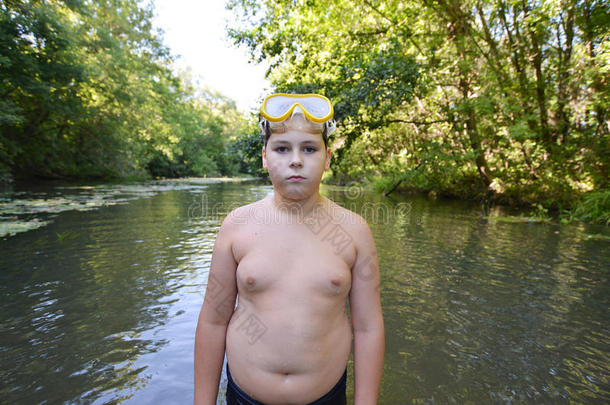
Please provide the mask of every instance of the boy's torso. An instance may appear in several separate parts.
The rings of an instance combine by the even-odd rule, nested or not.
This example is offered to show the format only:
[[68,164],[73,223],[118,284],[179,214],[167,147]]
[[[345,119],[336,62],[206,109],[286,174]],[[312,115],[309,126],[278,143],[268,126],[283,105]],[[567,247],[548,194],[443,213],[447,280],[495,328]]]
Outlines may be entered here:
[[245,207],[240,217],[243,221],[232,238],[232,250],[237,263],[236,280],[238,291],[238,306],[227,328],[226,349],[231,372],[236,384],[253,397],[264,403],[309,403],[322,396],[334,386],[344,372],[351,349],[352,333],[346,311],[346,300],[351,287],[351,268],[357,256],[348,222],[349,212],[326,199],[320,207],[304,217],[286,212],[279,214],[267,199]]

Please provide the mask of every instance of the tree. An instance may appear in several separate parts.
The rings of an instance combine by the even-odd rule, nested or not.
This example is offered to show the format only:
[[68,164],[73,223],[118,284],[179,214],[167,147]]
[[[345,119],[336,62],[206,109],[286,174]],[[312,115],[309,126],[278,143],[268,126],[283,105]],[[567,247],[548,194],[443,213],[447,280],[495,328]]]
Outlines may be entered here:
[[8,1],[0,3],[0,169],[0,178],[11,174],[21,177],[35,176],[48,178],[65,177],[121,177],[155,175],[170,176],[232,174],[238,165],[226,152],[227,143],[244,130],[247,125],[232,102],[208,91],[198,93],[188,80],[175,74],[172,69],[172,57],[151,25],[153,7],[137,0],[49,1]]
[[336,139],[339,159],[333,167],[337,178],[349,179],[363,173],[389,184],[405,180],[413,188],[461,196],[484,196],[517,203],[538,203],[555,208],[567,207],[584,193],[608,188],[608,126],[606,116],[608,101],[607,71],[608,61],[608,6],[605,2],[569,0],[526,1],[486,0],[449,0],[405,2],[392,0],[302,1],[292,0],[253,2],[246,0],[232,0],[228,5],[239,18],[229,31],[235,42],[250,47],[253,58],[271,61],[269,75],[277,90],[324,92],[335,102],[343,139]]

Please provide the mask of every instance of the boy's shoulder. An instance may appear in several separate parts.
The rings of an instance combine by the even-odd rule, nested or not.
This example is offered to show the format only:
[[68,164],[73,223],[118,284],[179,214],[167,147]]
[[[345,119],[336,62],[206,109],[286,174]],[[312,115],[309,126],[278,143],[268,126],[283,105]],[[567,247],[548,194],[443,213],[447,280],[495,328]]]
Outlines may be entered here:
[[233,228],[241,226],[246,225],[250,222],[250,219],[255,218],[259,215],[261,211],[265,209],[265,200],[267,199],[262,199],[249,204],[238,207],[229,212],[223,221],[222,226],[224,228]]
[[369,228],[367,221],[360,215],[328,199],[328,211],[333,221],[339,225],[350,228],[356,231]]
[[362,254],[366,255],[375,249],[374,245],[374,241],[370,227],[366,220],[359,214],[339,205],[329,200],[328,208],[331,215],[332,221],[336,226],[329,232],[328,239],[333,243],[341,244],[346,241],[350,241],[355,249],[356,258]]

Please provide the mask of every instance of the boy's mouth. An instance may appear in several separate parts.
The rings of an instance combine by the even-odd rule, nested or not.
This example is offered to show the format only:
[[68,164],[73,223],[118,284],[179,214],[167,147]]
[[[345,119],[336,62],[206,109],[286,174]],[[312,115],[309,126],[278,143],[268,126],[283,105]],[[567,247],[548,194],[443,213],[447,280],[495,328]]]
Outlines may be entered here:
[[305,179],[304,177],[300,176],[291,176],[287,179],[293,181],[300,181]]

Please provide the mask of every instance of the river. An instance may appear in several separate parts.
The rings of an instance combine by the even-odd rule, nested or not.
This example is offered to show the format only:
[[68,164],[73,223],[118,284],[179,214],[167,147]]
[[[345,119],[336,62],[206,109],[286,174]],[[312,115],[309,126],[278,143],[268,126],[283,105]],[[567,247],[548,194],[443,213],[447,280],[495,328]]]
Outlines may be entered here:
[[[1,369],[0,402],[10,404],[74,403],[192,404],[194,334],[198,313],[204,296],[214,239],[224,216],[233,208],[272,194],[271,186],[263,182],[222,182],[187,180],[123,185],[69,186],[6,191],[0,197],[1,218],[35,229],[19,232],[5,230],[0,242],[0,343]],[[600,226],[498,220],[515,213],[496,207],[485,218],[478,204],[394,195],[385,198],[357,187],[321,186],[324,195],[362,215],[369,222],[379,252],[382,303],[386,329],[386,354],[379,404],[604,403],[610,402],[610,283],[610,230]],[[353,362],[348,366],[348,402],[353,396]],[[227,383],[223,370],[221,392]]]

